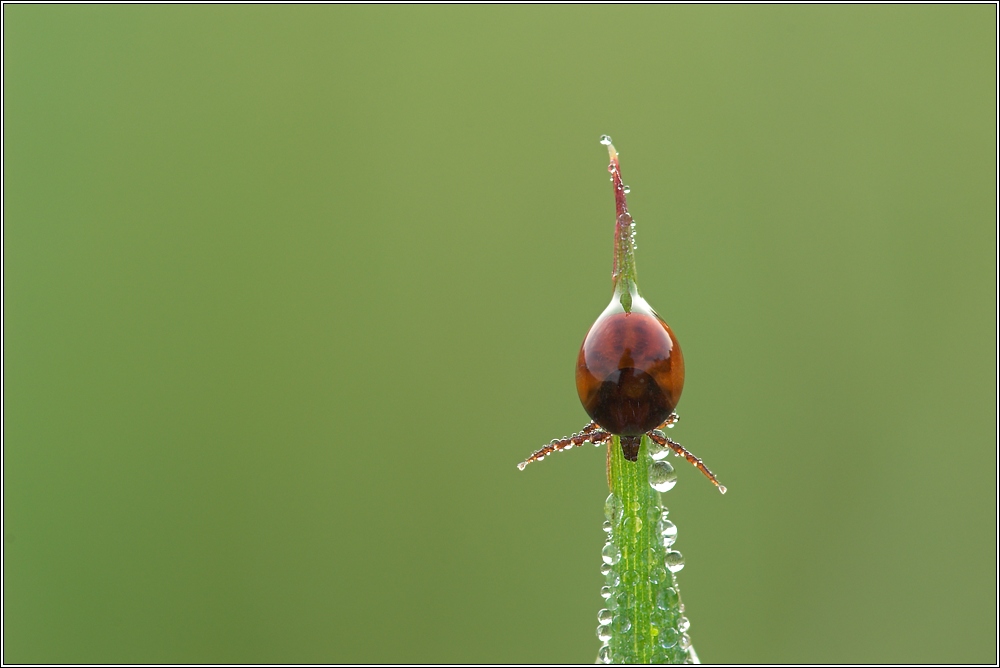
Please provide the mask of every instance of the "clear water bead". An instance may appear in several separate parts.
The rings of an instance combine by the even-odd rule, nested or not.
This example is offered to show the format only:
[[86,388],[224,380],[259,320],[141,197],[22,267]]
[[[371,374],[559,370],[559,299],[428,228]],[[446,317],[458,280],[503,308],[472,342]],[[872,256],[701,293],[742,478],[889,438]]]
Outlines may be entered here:
[[603,586],[600,591],[601,597],[605,599],[610,599],[613,594],[611,587],[607,586]]
[[611,627],[608,625],[601,625],[597,627],[597,636],[602,643],[606,643],[610,640],[612,636]]
[[630,186],[626,185],[625,185],[623,190],[625,194],[629,194],[630,192]]
[[610,649],[608,645],[603,645],[599,651],[599,661],[603,664],[610,664],[612,660]]
[[683,616],[678,619],[677,626],[678,630],[682,633],[686,633],[690,627],[690,622],[688,618]]
[[603,625],[607,625],[611,623],[613,619],[613,615],[611,611],[607,609],[601,609],[598,614],[598,618],[599,624]]
[[630,631],[632,627],[632,623],[625,614],[620,614],[615,617],[613,625],[614,630],[620,633],[626,633]]
[[673,467],[669,462],[661,461],[656,461],[650,466],[649,473],[649,480],[651,487],[660,492],[664,492],[668,491],[674,487],[677,481],[677,475]]
[[603,524],[602,529],[607,533],[611,533],[612,531],[612,526],[611,522],[606,520]]
[[674,587],[669,587],[667,589],[661,590],[657,596],[656,604],[659,609],[668,610],[677,605],[679,600],[679,595]]
[[672,550],[667,553],[665,562],[666,568],[674,574],[684,568],[684,560],[683,555],[678,551]]
[[605,563],[611,565],[617,564],[620,559],[621,555],[619,548],[611,543],[607,543],[602,550],[602,557]]
[[663,629],[663,630],[658,639],[661,646],[668,649],[673,647],[678,643],[681,634],[675,629],[670,627]]
[[667,457],[672,451],[670,448],[660,445],[651,439],[650,440],[649,451],[651,458],[655,461],[659,461]]
[[607,519],[613,523],[619,522],[624,512],[624,508],[621,500],[612,492],[607,498],[605,504],[605,515]]
[[607,146],[612,144],[612,140],[610,136],[606,135],[601,135],[600,139],[600,143],[603,145]]
[[672,546],[676,542],[678,530],[675,524],[669,520],[661,520],[660,529],[663,540],[664,546],[668,548]]
[[687,634],[683,634],[680,639],[679,643],[681,648],[685,650],[689,649],[692,643],[690,638]]

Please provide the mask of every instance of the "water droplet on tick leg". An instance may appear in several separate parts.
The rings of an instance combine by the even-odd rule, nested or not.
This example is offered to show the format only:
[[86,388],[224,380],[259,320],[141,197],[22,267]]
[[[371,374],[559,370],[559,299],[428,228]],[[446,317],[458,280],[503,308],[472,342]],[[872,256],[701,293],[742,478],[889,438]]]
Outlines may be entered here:
[[600,143],[603,145],[607,146],[612,144],[612,140],[610,136],[609,136],[605,134],[600,136]]

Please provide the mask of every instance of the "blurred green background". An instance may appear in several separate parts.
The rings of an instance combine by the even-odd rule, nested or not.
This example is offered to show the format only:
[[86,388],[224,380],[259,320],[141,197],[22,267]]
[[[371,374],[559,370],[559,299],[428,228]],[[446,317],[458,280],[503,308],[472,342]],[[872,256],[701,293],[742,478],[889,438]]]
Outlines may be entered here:
[[600,133],[614,137],[638,226],[638,269],[643,293],[673,327],[685,352],[687,380],[675,437],[707,461],[731,491],[724,497],[687,465],[667,497],[688,565],[679,575],[696,649],[705,662],[996,662],[996,7],[801,6],[797,7],[4,6],[4,662],[590,662],[596,657],[605,476],[603,452],[588,447],[518,472],[514,465],[536,448],[587,423],[573,386],[575,357],[586,330],[610,298],[613,204]]

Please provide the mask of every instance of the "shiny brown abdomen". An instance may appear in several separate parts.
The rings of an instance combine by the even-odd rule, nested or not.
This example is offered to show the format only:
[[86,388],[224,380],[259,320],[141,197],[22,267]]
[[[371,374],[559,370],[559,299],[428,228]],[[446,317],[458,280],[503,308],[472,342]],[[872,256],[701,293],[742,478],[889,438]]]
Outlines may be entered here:
[[579,352],[576,375],[578,393],[585,410],[596,423],[612,434],[629,436],[642,434],[662,424],[673,411],[680,397],[684,379],[684,364],[679,345],[668,325],[653,312],[643,313],[634,308],[630,314],[622,311],[602,314],[587,334]]

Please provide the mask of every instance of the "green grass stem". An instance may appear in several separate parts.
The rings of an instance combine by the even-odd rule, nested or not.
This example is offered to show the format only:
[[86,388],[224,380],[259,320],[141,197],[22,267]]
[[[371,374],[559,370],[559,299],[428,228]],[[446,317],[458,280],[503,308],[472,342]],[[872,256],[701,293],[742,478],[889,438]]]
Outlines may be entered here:
[[632,463],[624,458],[617,435],[609,446],[609,480],[611,491],[605,505],[607,541],[602,554],[607,585],[601,590],[607,604],[599,613],[598,636],[603,643],[599,651],[599,660],[604,663],[697,663],[697,658],[687,632],[689,625],[680,596],[675,573],[683,567],[683,557],[671,547],[676,537],[676,526],[667,518],[668,510],[662,505],[660,493],[650,485],[651,477],[663,487],[669,487],[676,478],[672,465],[659,457],[665,455],[643,435],[638,460]]

